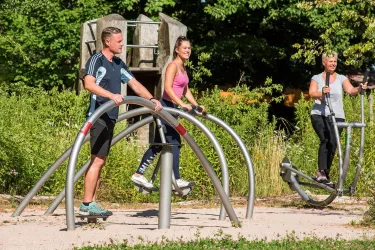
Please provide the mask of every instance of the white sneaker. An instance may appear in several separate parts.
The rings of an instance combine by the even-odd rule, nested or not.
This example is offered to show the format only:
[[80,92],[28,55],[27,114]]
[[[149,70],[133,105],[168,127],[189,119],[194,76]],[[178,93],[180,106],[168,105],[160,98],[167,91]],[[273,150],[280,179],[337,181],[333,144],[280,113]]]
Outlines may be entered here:
[[177,179],[176,182],[178,186],[178,187],[182,188],[187,187],[190,185],[190,182],[182,179]]
[[132,182],[142,186],[146,188],[150,188],[149,189],[153,188],[153,184],[148,182],[148,180],[142,175],[136,176],[134,173],[133,176],[131,178]]

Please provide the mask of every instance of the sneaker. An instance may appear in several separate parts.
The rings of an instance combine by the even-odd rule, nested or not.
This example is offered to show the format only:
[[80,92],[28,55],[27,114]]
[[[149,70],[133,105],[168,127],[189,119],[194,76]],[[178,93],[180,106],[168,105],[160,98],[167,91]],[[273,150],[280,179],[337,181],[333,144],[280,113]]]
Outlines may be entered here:
[[[83,204],[81,204],[80,210],[80,214],[82,215],[86,215],[103,216],[111,216],[113,213],[111,211],[101,208],[99,204],[95,202],[91,202],[88,207]],[[85,213],[88,212],[88,214],[83,214],[81,213]]]
[[328,180],[324,171],[325,170],[319,170],[317,173],[316,177],[316,181],[318,181],[320,183],[327,183],[328,181]]
[[87,206],[82,203],[81,203],[79,211],[79,215],[83,215],[85,216],[89,215],[89,206]]
[[152,189],[153,188],[153,184],[148,182],[148,180],[142,175],[136,176],[134,173],[133,176],[131,178],[132,182],[142,186],[146,188]]
[[[181,179],[177,179],[176,182],[179,188],[183,188],[187,187],[191,185],[191,182]],[[171,188],[174,190],[174,187]]]

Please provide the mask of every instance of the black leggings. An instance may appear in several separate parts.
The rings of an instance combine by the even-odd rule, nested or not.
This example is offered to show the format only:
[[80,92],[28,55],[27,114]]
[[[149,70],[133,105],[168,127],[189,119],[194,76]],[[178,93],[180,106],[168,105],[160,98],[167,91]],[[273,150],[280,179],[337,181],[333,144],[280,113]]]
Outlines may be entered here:
[[[329,174],[332,164],[337,146],[337,143],[335,135],[333,123],[329,120],[332,118],[319,115],[311,115],[312,125],[320,140],[320,143],[318,155],[318,166],[319,170],[324,170],[326,174]],[[336,118],[336,122],[344,122],[345,120],[341,118]],[[339,135],[341,135],[343,128],[339,128]]]

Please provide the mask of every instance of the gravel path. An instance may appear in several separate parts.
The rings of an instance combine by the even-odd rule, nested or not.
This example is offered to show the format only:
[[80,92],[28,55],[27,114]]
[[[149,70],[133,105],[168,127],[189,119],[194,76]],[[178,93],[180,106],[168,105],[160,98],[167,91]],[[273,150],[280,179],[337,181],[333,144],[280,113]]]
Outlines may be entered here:
[[126,241],[131,244],[160,241],[164,239],[175,239],[191,240],[208,237],[219,237],[224,234],[232,235],[235,240],[240,235],[249,239],[277,239],[293,233],[300,238],[310,236],[351,239],[366,237],[370,238],[375,236],[375,230],[351,226],[353,222],[361,219],[365,210],[364,206],[335,204],[330,208],[323,209],[288,207],[269,207],[263,202],[255,207],[253,220],[244,220],[246,210],[244,206],[235,207],[235,211],[243,224],[243,228],[232,228],[229,219],[218,221],[219,208],[191,208],[195,206],[173,205],[172,212],[171,228],[167,230],[158,230],[157,205],[149,205],[145,208],[134,209],[118,208],[113,210],[114,214],[107,221],[96,224],[87,224],[76,218],[76,231],[66,231],[65,210],[60,208],[56,212],[54,216],[42,216],[44,211],[38,206],[26,209],[20,217],[11,217],[12,209],[3,209],[0,215],[0,249],[71,249],[79,246],[109,243],[113,242],[118,243]]

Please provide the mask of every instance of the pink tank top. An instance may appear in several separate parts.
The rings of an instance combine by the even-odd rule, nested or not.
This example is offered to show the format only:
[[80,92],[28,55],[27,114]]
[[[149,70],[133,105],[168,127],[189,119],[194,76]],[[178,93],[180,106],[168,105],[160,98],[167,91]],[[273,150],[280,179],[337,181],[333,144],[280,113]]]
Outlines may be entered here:
[[[178,74],[175,76],[173,81],[172,88],[177,96],[180,98],[182,97],[184,89],[188,85],[189,81],[188,75],[187,74],[183,74],[180,69],[176,63],[172,62],[173,63],[175,64],[178,70]],[[171,99],[165,90],[164,90],[162,98],[165,99],[172,101]],[[186,70],[185,71],[186,73]]]

